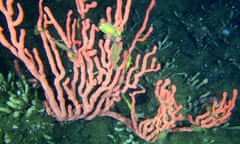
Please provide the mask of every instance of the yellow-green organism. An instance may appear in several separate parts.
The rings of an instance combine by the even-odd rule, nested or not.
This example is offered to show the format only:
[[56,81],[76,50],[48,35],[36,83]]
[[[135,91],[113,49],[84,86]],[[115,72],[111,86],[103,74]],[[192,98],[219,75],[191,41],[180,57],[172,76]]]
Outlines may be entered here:
[[120,45],[119,41],[116,41],[115,37],[121,37],[121,31],[117,29],[114,25],[107,23],[100,23],[99,26],[100,31],[107,35],[109,35],[113,37],[111,38],[113,47],[112,48],[112,56],[111,61],[113,64],[115,71],[118,66],[117,64],[119,59],[118,60],[120,53],[121,53],[123,48]]
[[130,56],[127,61],[126,68],[126,72],[128,70],[132,62],[132,56]]
[[114,25],[107,23],[100,23],[99,26],[100,31],[101,31],[105,34],[110,35],[116,37],[120,37],[121,35],[121,31],[117,29]]
[[55,43],[61,50],[66,51],[69,55],[70,53],[71,57],[75,58],[76,56],[76,55],[72,49],[68,48],[67,47],[64,43],[61,42],[61,40],[55,40],[53,37],[52,39]]

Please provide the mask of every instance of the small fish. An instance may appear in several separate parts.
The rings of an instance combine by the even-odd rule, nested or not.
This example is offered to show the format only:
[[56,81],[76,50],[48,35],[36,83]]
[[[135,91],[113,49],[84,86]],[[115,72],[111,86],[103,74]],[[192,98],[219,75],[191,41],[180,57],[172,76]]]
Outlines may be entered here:
[[121,35],[121,31],[116,28],[116,27],[111,24],[107,23],[100,23],[99,26],[100,31],[101,31],[105,34],[110,35],[116,37],[120,37]]

